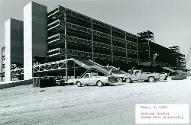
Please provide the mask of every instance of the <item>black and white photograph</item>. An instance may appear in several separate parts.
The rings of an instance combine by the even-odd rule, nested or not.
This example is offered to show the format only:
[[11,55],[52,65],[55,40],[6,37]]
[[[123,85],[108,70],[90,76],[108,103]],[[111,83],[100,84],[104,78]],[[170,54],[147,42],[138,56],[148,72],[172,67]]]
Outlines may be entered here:
[[0,0],[0,125],[174,125],[191,125],[191,20],[191,0]]

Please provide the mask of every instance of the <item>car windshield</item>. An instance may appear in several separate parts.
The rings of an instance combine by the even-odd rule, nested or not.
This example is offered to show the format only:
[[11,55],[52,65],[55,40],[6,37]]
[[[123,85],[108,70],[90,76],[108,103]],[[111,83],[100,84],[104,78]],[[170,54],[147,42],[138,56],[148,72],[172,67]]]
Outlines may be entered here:
[[119,74],[124,74],[118,69],[112,69],[112,72],[110,73]]
[[89,74],[86,74],[82,77],[86,78],[89,78]]

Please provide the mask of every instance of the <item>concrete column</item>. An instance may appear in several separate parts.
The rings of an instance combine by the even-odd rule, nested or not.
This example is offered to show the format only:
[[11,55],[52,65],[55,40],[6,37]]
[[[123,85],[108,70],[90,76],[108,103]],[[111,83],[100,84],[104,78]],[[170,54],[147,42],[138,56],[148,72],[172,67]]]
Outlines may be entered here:
[[23,65],[23,22],[15,19],[8,19],[5,23],[5,82],[7,82],[11,81],[11,65],[14,64],[18,64]]
[[10,19],[6,21],[5,24],[5,49],[6,47],[5,52],[5,58],[6,62],[5,67],[5,82],[7,82],[11,81],[11,70],[10,72],[11,68],[11,50],[10,52],[11,48],[11,44],[10,46],[11,42],[11,24],[10,26],[11,22]]
[[33,75],[33,61],[35,57],[46,57],[47,49],[47,17],[46,19],[47,11],[47,7],[34,2],[31,2],[25,6],[24,9],[24,78],[25,80],[30,79],[32,79]]

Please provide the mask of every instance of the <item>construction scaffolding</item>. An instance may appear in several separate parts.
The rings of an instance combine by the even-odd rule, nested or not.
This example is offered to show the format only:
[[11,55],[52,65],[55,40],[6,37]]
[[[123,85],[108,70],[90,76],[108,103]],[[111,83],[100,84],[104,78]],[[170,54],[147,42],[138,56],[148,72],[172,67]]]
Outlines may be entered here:
[[173,55],[174,55],[176,59],[175,63],[176,61],[176,65],[173,67],[172,68],[177,70],[181,70],[184,69],[185,71],[186,67],[186,60],[185,55],[181,54],[180,51],[180,47],[178,46],[172,46],[168,48],[173,51]]
[[139,48],[138,54],[140,65],[146,66],[150,66],[150,69],[153,69],[153,65],[154,66],[156,70],[158,65],[158,69],[164,69],[165,66],[174,70],[183,70],[186,68],[185,61],[185,55],[182,54],[181,55],[179,46],[175,46],[171,47],[168,48],[160,45],[154,42],[154,34],[150,31],[146,31],[144,32],[138,33],[139,37],[139,44],[138,50]]
[[84,15],[69,9],[61,6],[59,6],[54,9],[48,13],[47,17],[48,21],[48,27],[47,25],[48,33],[48,40],[47,38],[48,46],[48,62],[61,60],[66,58],[66,54],[68,58],[77,58],[90,59],[95,61],[103,65],[110,64],[117,66],[127,68],[127,64],[131,65],[132,64],[137,64],[138,62],[137,56],[138,38],[137,36],[112,26]]

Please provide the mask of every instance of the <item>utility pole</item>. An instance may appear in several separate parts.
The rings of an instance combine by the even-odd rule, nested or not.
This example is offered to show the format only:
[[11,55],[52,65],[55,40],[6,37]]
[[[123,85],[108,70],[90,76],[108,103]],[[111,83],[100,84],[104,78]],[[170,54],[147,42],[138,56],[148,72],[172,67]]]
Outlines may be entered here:
[[112,37],[113,39],[112,34],[112,27],[110,27],[110,31],[111,39],[111,58],[112,64],[114,59],[112,58],[114,58],[113,55],[113,42]]
[[148,40],[147,38],[148,42],[149,52],[149,58],[151,58],[150,46],[150,42],[149,37],[150,39],[149,34],[149,32],[147,32]]
[[91,17],[91,37],[92,49],[92,61],[94,61],[94,47],[93,34],[93,19]]
[[64,41],[65,45],[65,58],[66,62],[65,67],[65,74],[66,80],[65,81],[69,80],[68,79],[68,71],[67,58],[68,58],[67,55],[67,39],[66,41],[67,37],[66,34],[67,36],[66,27],[66,12],[65,10],[64,17],[64,21],[65,25],[64,29],[65,39]]
[[139,66],[139,37],[137,35],[137,62]]

